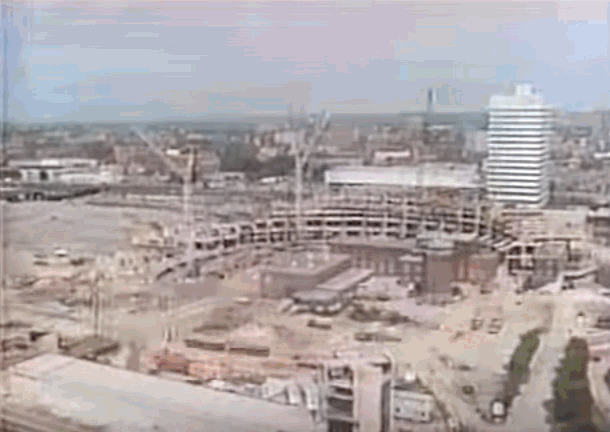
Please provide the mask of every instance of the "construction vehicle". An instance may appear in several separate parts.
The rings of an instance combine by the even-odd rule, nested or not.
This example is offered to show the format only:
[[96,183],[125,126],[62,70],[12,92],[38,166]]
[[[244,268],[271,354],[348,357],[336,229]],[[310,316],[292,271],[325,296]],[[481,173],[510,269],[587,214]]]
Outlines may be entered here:
[[332,329],[332,319],[326,318],[313,318],[308,321],[307,327],[316,328],[325,330],[329,330]]
[[503,324],[503,320],[499,318],[492,318],[488,328],[488,333],[491,334],[497,334],[501,331]]

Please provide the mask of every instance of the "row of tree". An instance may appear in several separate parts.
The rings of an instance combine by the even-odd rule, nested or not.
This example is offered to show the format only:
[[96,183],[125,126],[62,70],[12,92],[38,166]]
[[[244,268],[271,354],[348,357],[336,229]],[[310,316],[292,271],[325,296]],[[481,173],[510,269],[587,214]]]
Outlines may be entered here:
[[529,378],[530,364],[534,354],[540,345],[540,335],[545,330],[541,329],[534,329],[522,335],[520,343],[513,354],[509,364],[509,374],[504,396],[507,406],[511,405],[514,398],[518,393],[520,385],[525,383]]
[[587,380],[587,371],[590,355],[586,340],[575,337],[570,339],[566,347],[564,356],[557,370],[557,377],[553,384],[554,395],[553,416],[555,422],[565,424],[571,430],[579,430],[587,428],[594,430],[593,426],[591,426],[592,412],[594,404]]
[[232,142],[227,145],[221,154],[221,162],[220,167],[221,171],[235,171],[244,172],[249,178],[254,179],[269,177],[288,176],[294,172],[294,157],[287,155],[280,155],[264,162],[258,161],[256,148],[252,145],[239,142]]

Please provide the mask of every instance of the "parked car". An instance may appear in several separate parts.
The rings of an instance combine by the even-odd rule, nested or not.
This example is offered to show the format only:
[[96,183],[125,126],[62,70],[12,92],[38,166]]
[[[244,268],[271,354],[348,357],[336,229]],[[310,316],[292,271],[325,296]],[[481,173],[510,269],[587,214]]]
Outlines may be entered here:
[[314,318],[309,320],[307,326],[313,328],[323,329],[324,330],[328,330],[332,329],[332,320],[327,318]]
[[473,318],[471,322],[471,329],[472,331],[476,331],[482,328],[484,323],[484,320],[480,318]]
[[493,318],[490,323],[488,329],[488,333],[491,334],[496,334],[500,332],[502,328],[503,322],[501,319],[497,318]]
[[374,340],[375,338],[374,334],[369,332],[357,332],[354,334],[355,340],[363,342],[369,342]]

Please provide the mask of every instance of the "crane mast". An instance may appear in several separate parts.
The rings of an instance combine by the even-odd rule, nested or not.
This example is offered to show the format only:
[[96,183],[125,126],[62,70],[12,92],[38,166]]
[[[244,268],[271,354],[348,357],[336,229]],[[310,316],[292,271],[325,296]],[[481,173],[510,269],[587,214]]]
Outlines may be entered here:
[[[186,266],[186,270],[184,276],[184,282],[199,276],[199,270],[195,258],[195,242],[196,238],[192,199],[194,186],[196,175],[197,153],[193,145],[189,149],[189,157],[186,171],[177,166],[171,159],[167,157],[161,149],[138,129],[132,126],[132,130],[136,132],[141,139],[166,163],[175,174],[179,175],[183,183],[183,210],[184,224],[186,231],[186,248],[185,252]],[[174,307],[176,306],[171,299],[167,299],[167,310],[165,314],[163,334],[163,344],[170,342],[177,334],[174,319]]]
[[185,223],[186,231],[188,235],[186,251],[187,268],[186,277],[189,278],[196,278],[199,276],[197,266],[195,262],[195,242],[196,238],[192,200],[195,177],[196,155],[195,149],[192,146],[189,150],[189,155],[188,170],[183,182],[183,209],[185,217]]
[[[293,136],[292,143],[292,149],[295,159],[295,219],[296,241],[299,242],[303,239],[302,234],[302,214],[303,192],[303,172],[304,166],[307,162],[312,151],[316,146],[322,135],[329,127],[329,115],[323,110],[321,114],[312,120],[313,124],[313,132],[309,137],[302,141]],[[289,124],[293,123],[289,117]]]
[[188,166],[186,172],[175,164],[172,160],[168,158],[158,146],[137,127],[130,128],[166,163],[175,174],[179,175],[183,182],[183,221],[186,231],[186,252],[185,250],[186,268],[185,279],[198,276],[197,267],[194,261],[194,247],[195,239],[194,218],[192,204],[192,199],[195,173],[196,159],[196,153],[194,148],[190,146]]

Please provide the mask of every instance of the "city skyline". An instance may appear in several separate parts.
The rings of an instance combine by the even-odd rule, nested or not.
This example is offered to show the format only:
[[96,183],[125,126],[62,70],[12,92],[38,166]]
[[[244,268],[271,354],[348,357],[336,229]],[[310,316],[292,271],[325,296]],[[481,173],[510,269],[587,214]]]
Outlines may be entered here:
[[549,103],[570,111],[609,107],[608,58],[608,4],[603,1],[514,3],[449,2],[443,5],[396,2],[373,3],[367,2],[257,2],[239,3],[196,1],[148,2],[96,2],[86,3],[29,1],[15,2],[8,28],[9,120],[22,122],[53,121],[133,121],[202,117],[206,115],[284,115],[289,104],[311,111],[327,110],[339,114],[378,114],[425,110],[426,92],[431,85],[437,91],[437,111],[478,111],[486,107],[489,96],[502,92],[512,81],[536,81]]

